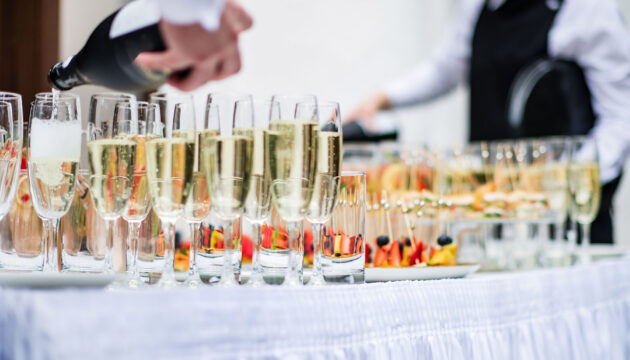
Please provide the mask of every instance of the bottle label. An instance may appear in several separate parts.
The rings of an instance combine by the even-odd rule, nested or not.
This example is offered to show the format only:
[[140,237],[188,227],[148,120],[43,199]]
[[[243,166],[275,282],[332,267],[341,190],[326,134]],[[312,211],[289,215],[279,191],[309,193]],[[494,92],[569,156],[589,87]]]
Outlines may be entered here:
[[113,20],[109,33],[109,37],[113,39],[145,27],[158,23],[160,19],[160,11],[155,1],[147,0],[139,0],[132,2],[120,9],[118,13]]

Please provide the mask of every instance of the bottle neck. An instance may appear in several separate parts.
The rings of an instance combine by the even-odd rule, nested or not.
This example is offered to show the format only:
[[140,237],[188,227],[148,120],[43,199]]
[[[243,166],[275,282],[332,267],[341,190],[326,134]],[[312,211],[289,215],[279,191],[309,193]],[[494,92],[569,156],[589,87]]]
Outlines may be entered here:
[[63,62],[59,62],[50,69],[49,76],[49,81],[53,87],[59,90],[69,90],[77,86],[82,85],[87,83],[83,76],[79,73],[74,57]]

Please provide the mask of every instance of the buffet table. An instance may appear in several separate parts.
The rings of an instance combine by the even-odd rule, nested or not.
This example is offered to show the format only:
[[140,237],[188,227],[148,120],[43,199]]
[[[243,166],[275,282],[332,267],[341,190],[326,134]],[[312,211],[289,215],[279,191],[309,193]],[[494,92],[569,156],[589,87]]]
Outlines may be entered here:
[[118,291],[66,289],[52,290],[0,289],[0,359],[123,359],[277,358],[302,359],[358,358],[509,359],[622,359],[630,357],[630,256],[598,262],[586,267],[562,268],[516,273],[479,274],[467,279],[297,288],[270,287],[264,288],[233,288],[205,287],[197,289]]

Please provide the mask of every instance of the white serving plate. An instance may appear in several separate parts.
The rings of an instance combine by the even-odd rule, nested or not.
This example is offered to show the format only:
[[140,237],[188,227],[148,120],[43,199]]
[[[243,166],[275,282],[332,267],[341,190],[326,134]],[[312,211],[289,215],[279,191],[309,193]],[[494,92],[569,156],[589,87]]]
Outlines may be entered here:
[[462,278],[477,271],[481,266],[477,264],[469,265],[442,266],[408,267],[402,267],[398,268],[390,267],[370,267],[365,269],[365,278],[366,282],[380,282],[391,281],[414,280],[433,280],[449,278]]
[[55,273],[33,272],[0,272],[0,286],[5,287],[30,288],[48,288],[71,287],[104,287],[110,284],[115,278],[115,274],[91,274],[69,273]]

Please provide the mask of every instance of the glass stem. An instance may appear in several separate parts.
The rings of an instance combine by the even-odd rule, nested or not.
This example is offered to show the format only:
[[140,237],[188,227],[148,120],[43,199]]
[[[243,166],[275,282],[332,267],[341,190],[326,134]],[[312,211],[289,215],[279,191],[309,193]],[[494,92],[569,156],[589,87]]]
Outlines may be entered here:
[[140,222],[136,221],[128,221],[128,226],[129,232],[128,236],[127,253],[127,270],[131,278],[135,278],[139,276],[137,264],[138,254],[138,248],[140,233]]
[[555,225],[555,241],[557,241],[557,244],[561,244],[561,243],[564,239],[563,234],[564,236],[564,221],[560,222],[557,222]]
[[303,285],[303,238],[301,232],[300,222],[292,221],[287,223],[287,228],[289,240],[289,266],[287,275],[285,279],[284,283],[288,285],[297,286]]
[[233,233],[234,219],[225,219],[223,222],[223,237],[224,249],[223,251],[224,257],[220,284],[226,286],[232,286],[239,285],[235,278],[233,263],[234,245]]
[[260,258],[261,234],[261,224],[257,222],[252,222],[252,239],[253,243],[252,250],[252,278],[257,277],[262,277],[262,272],[263,274],[262,267]]
[[46,251],[45,258],[45,267],[46,271],[55,272],[60,271],[61,265],[60,257],[58,253],[61,249],[58,243],[59,238],[58,235],[58,231],[60,219],[48,219],[44,220],[46,230],[46,235],[47,233],[45,251]]
[[114,249],[113,245],[114,239],[114,230],[115,220],[106,219],[105,222],[106,250],[105,256],[106,270],[108,272],[114,272]]
[[199,276],[197,269],[196,263],[196,259],[199,239],[199,230],[200,222],[188,222],[191,239],[190,243],[189,254],[189,265],[188,274],[189,280],[196,280]]
[[590,263],[590,259],[591,259],[589,254],[590,238],[591,238],[590,234],[591,224],[589,223],[584,223],[586,224],[582,224],[582,228],[581,251],[581,259],[583,264],[587,264]]
[[162,276],[160,281],[163,283],[166,282],[175,282],[174,264],[175,242],[175,223],[172,221],[165,221],[164,242],[164,255],[165,261]]
[[52,238],[50,234],[50,219],[41,218],[42,222],[42,232],[44,241],[43,245],[44,255],[44,259],[43,270],[47,272],[52,270],[52,268],[49,259],[50,249],[50,243]]
[[313,278],[322,276],[322,267],[321,263],[322,255],[322,234],[323,224],[319,223],[312,223],[313,250],[313,267],[311,277]]

